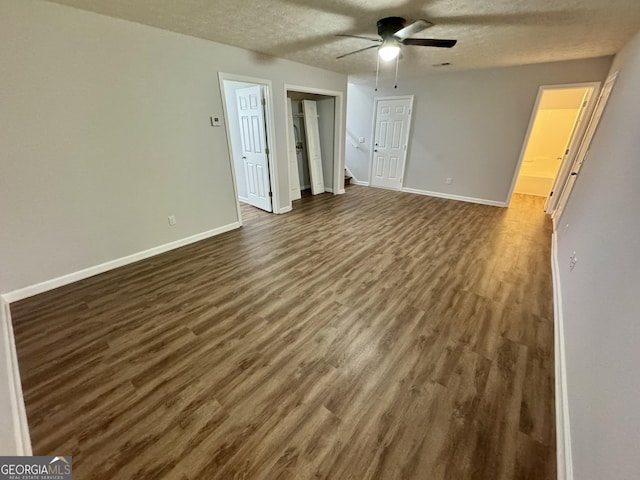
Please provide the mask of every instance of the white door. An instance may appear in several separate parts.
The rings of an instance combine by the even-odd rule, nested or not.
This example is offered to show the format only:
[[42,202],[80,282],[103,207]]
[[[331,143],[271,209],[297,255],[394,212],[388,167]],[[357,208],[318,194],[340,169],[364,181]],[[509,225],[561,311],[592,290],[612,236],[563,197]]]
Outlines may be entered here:
[[296,144],[294,127],[292,102],[291,98],[287,98],[287,107],[288,111],[287,120],[288,142],[289,179],[290,187],[290,197],[292,201],[301,198],[300,184],[299,179]]
[[320,142],[318,121],[317,106],[315,101],[303,100],[303,108],[305,128],[311,185],[312,194],[316,195],[324,192],[324,178],[322,164]]
[[577,149],[579,145],[579,137],[578,133],[581,129],[580,127],[585,118],[586,111],[593,92],[593,88],[588,88],[585,92],[571,132],[566,145],[563,151],[560,167],[555,179],[550,193],[545,204],[544,209],[546,213],[553,213],[559,199],[560,195],[553,195],[556,190],[559,194],[561,188],[566,182],[572,162],[570,160],[574,157],[574,153]]
[[563,211],[580,170],[587,157],[592,139],[597,129],[601,117],[603,113],[617,76],[617,72],[608,78],[603,87],[579,148],[578,150],[569,175],[560,195],[555,211],[552,216],[555,224],[562,214]]
[[266,136],[264,109],[262,91],[262,86],[253,86],[236,90],[236,95],[242,143],[242,156],[247,184],[247,193],[248,203],[269,212],[272,211],[268,157],[269,153]]
[[402,186],[411,119],[412,97],[406,98],[382,99],[376,101],[376,111],[371,181],[371,186],[400,190]]

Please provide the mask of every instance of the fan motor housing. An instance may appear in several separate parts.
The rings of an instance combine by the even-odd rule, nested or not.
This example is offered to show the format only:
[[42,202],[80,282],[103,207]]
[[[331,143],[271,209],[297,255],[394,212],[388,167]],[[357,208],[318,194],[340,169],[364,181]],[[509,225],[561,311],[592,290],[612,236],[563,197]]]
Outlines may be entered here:
[[404,27],[406,23],[405,19],[401,17],[387,17],[377,21],[377,25],[378,33],[383,39],[393,36],[396,32]]

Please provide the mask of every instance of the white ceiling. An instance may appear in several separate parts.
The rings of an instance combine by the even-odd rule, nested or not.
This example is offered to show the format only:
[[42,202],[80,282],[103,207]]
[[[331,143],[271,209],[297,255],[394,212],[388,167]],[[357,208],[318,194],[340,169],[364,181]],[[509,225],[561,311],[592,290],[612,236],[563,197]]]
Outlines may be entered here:
[[[59,3],[168,30],[227,44],[348,74],[366,74],[375,71],[376,56],[375,49],[337,60],[335,56],[371,45],[367,41],[335,37],[339,33],[377,36],[376,21],[384,16],[402,16],[410,22],[420,18],[428,19],[436,25],[415,37],[458,39],[458,44],[451,49],[404,46],[400,68],[404,75],[417,75],[431,72],[485,68],[594,57],[615,54],[640,28],[640,0],[49,0]],[[436,68],[432,65],[450,61],[452,66]]]

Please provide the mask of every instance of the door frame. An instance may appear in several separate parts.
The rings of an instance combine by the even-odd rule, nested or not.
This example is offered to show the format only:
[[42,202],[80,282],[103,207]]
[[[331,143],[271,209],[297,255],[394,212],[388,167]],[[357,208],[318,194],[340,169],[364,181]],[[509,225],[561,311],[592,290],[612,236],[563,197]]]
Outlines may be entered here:
[[[372,132],[370,145],[369,172],[369,184],[371,187],[388,189],[401,192],[404,187],[407,160],[410,147],[410,143],[412,135],[414,100],[415,95],[401,95],[399,96],[391,96],[375,97],[373,107]],[[406,100],[406,99],[410,100],[409,125],[407,133],[407,142],[402,161],[402,179],[400,188],[396,190],[385,187],[373,186],[373,175],[374,151],[376,128],[378,105],[379,101],[394,100]]]
[[228,151],[232,175],[238,220],[239,224],[243,224],[242,220],[239,196],[238,195],[237,180],[232,144],[229,127],[228,105],[227,107],[224,83],[226,81],[235,81],[255,84],[264,87],[265,103],[265,127],[268,143],[269,150],[268,161],[270,184],[272,194],[271,198],[273,213],[277,214],[281,213],[279,208],[278,195],[278,177],[277,172],[275,130],[274,131],[275,118],[272,106],[273,104],[273,89],[271,80],[229,73],[218,72],[219,84],[222,102]]
[[[554,230],[561,219],[565,208],[578,176],[583,164],[587,159],[593,139],[604,114],[613,89],[615,85],[619,71],[617,70],[607,77],[598,95],[596,106],[587,123],[587,128],[578,148],[576,156],[570,166],[570,174],[563,186],[560,194],[561,196],[552,215]],[[595,114],[598,113],[597,119]]]
[[[586,91],[583,97],[583,104],[579,108],[564,152],[562,157],[562,161],[552,185],[551,190],[546,199],[544,209],[545,213],[553,214],[558,204],[559,195],[553,196],[556,191],[563,189],[569,176],[570,164],[565,161],[571,152],[575,150],[574,146],[577,146],[576,155],[578,154],[580,145],[583,142],[578,137],[580,133],[579,128],[586,119],[588,114],[587,108],[592,96],[596,94],[596,89],[591,89]],[[581,138],[583,138],[587,130],[585,129]],[[587,95],[589,93],[588,101],[584,99]]]
[[565,155],[563,161],[560,166],[556,177],[564,170],[566,170],[566,163],[570,165],[578,151],[588,124],[596,104],[602,82],[582,82],[579,83],[543,85],[539,86],[536,98],[531,112],[528,126],[521,149],[520,154],[513,177],[510,189],[505,203],[508,207],[512,199],[515,187],[530,139],[542,96],[545,90],[571,89],[578,88],[592,88],[594,89],[581,121],[579,125],[575,125],[577,130],[573,144],[574,148],[571,149],[569,155]]
[[[284,108],[286,113],[288,99],[287,92],[292,91],[303,93],[323,95],[325,96],[334,97],[334,167],[332,187],[333,194],[344,194],[344,172],[345,130],[344,121],[346,109],[344,92],[284,83]],[[287,146],[290,141],[288,128],[285,128]],[[289,197],[289,209],[292,209],[292,201]],[[287,158],[288,162],[291,159]]]

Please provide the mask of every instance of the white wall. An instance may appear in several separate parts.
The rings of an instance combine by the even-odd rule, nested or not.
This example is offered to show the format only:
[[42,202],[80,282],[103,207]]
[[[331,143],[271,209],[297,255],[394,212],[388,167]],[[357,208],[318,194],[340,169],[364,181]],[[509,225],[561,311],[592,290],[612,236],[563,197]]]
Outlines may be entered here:
[[256,84],[226,80],[224,83],[224,92],[226,103],[228,117],[229,133],[233,155],[238,193],[239,197],[246,201],[248,196],[246,176],[242,159],[242,140],[238,117],[238,111],[236,95],[236,90],[243,88],[249,87]]
[[[615,59],[612,72],[618,70],[619,74],[590,149],[558,227],[558,254],[562,295],[567,373],[574,473],[575,480],[628,480],[640,478],[640,457],[637,452],[640,441],[640,375],[638,371],[640,364],[640,219],[638,211],[640,204],[640,90],[640,32]],[[569,257],[575,250],[578,261],[573,272],[568,269]]]
[[[357,85],[350,83],[348,87],[347,104],[346,138],[345,155],[345,164],[352,174],[356,182],[370,182],[370,164],[371,146],[373,138],[372,124],[373,120],[373,100],[369,85]],[[365,143],[359,143],[360,137],[364,137]]]
[[[237,218],[225,130],[210,127],[209,115],[222,115],[222,102],[218,79],[218,71],[272,80],[276,125],[286,125],[284,83],[346,92],[346,76],[287,61],[259,56],[255,53],[51,3],[32,0],[3,0],[0,4],[0,138],[2,149],[0,176],[0,206],[4,218],[0,234],[0,293],[5,293],[235,222]],[[279,207],[289,206],[286,133],[283,127],[275,135]],[[169,228],[167,215],[176,215],[177,225]]]
[[[404,187],[444,194],[468,197],[495,202],[506,202],[539,86],[603,80],[611,64],[611,57],[505,68],[439,74],[417,78],[403,78],[401,69],[398,89],[394,89],[392,82],[384,81],[375,93],[373,84],[349,84],[346,151],[346,165],[359,181],[369,181],[369,166],[372,131],[373,101],[376,96],[415,95],[412,132],[408,153]],[[366,137],[366,143],[353,148],[352,142],[357,144],[358,137]],[[451,185],[444,184],[447,177],[454,179]]]

